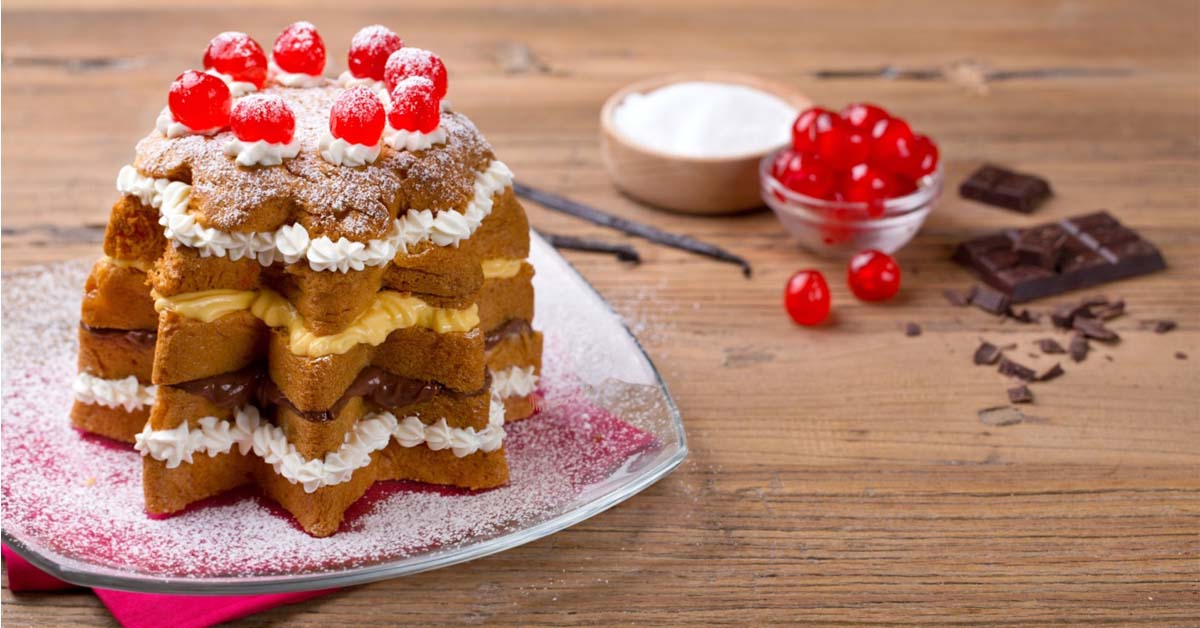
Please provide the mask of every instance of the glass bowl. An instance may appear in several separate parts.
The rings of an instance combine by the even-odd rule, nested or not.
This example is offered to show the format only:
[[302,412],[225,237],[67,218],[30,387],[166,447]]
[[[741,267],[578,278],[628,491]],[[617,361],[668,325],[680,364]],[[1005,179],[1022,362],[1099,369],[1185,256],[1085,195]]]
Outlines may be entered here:
[[775,213],[782,225],[806,250],[824,257],[845,258],[865,249],[877,249],[890,254],[907,244],[918,232],[942,192],[944,175],[941,168],[917,181],[917,190],[908,195],[886,200],[882,214],[872,216],[866,203],[824,200],[800,194],[789,189],[771,175],[772,165],[778,153],[765,156],[759,163],[762,199]]

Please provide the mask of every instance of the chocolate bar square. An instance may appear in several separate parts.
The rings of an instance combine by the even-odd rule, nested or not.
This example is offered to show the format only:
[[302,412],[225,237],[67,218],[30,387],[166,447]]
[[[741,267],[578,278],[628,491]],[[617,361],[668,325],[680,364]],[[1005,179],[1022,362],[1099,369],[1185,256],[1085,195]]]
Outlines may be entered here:
[[[954,253],[953,260],[975,270],[987,284],[1005,293],[1013,304],[1160,270],[1167,266],[1158,249],[1135,231],[1123,225],[1107,212],[1097,212],[1025,229],[989,234],[961,243]],[[1009,242],[1007,246],[999,245],[1001,241]]]
[[961,197],[1025,213],[1031,213],[1038,205],[1052,194],[1051,188],[1045,179],[1033,175],[1014,172],[994,165],[984,165],[961,184],[959,190]]

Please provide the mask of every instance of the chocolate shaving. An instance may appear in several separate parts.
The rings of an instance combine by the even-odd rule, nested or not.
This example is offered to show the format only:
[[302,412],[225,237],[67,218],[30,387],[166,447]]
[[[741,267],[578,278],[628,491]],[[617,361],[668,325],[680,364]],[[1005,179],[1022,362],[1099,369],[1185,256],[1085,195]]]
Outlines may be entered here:
[[1032,391],[1025,385],[1022,385],[1007,389],[1007,394],[1011,403],[1017,404],[1024,403],[1032,403],[1034,399]]
[[1037,373],[1033,369],[1006,358],[1002,358],[998,369],[1001,374],[1018,378],[1027,381],[1035,381],[1037,378]]
[[595,240],[581,238],[573,236],[547,233],[539,230],[538,234],[550,244],[556,248],[589,252],[604,253],[615,255],[618,260],[631,262],[636,265],[641,263],[640,255],[632,246],[625,244],[616,244]]
[[1119,335],[1115,332],[1108,328],[1099,319],[1081,317],[1077,316],[1073,322],[1074,329],[1091,339],[1108,342],[1119,340]]
[[1046,371],[1038,375],[1034,381],[1043,382],[1052,380],[1066,373],[1059,363],[1056,363]]
[[1021,323],[1032,323],[1037,321],[1038,317],[1028,309],[1024,308],[1020,310],[1015,309],[1010,306],[1005,314],[1010,318]]
[[953,289],[944,289],[942,293],[945,299],[952,305],[956,307],[964,307],[970,304],[970,298],[969,294],[965,294],[961,291]]
[[1172,320],[1165,320],[1158,320],[1155,324],[1154,329],[1154,333],[1159,334],[1165,334],[1177,328],[1177,323]]
[[1057,341],[1051,338],[1045,338],[1037,341],[1040,350],[1046,354],[1063,354],[1067,352]]
[[922,328],[917,323],[913,322],[907,322],[905,328],[905,335],[909,337],[913,337],[920,336],[922,332]]
[[974,291],[971,298],[971,303],[978,308],[995,315],[1002,315],[1008,311],[1010,303],[1008,296],[994,289],[984,286],[978,286]]
[[1078,363],[1083,361],[1086,357],[1089,351],[1089,343],[1086,337],[1081,333],[1076,333],[1069,342],[1068,351],[1073,361]]
[[993,344],[983,341],[977,349],[974,354],[973,360],[976,365],[988,365],[995,364],[1002,354],[1000,348]]
[[1180,351],[1176,351],[1174,355],[1175,358],[1179,360],[1185,360],[1189,357],[1188,356],[1185,352]]
[[1092,308],[1089,312],[1095,317],[1106,321],[1119,317],[1125,313],[1125,304],[1124,300],[1118,300],[1109,303],[1099,308]]
[[654,227],[609,214],[596,209],[551,193],[533,188],[525,184],[514,181],[512,186],[516,194],[550,209],[557,211],[603,226],[644,238],[662,245],[683,250],[740,266],[745,277],[749,278],[753,272],[748,261],[719,247],[684,236],[663,231]]

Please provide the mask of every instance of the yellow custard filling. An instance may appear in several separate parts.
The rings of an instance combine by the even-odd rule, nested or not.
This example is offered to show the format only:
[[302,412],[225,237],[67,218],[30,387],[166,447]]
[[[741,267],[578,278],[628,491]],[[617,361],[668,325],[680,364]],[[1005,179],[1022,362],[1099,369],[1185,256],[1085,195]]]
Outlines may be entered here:
[[127,260],[115,258],[108,256],[104,256],[100,259],[105,263],[112,266],[122,268],[134,268],[144,272],[152,270],[153,264],[140,260]]
[[514,277],[520,272],[523,262],[521,259],[514,259],[496,258],[482,261],[482,270],[485,279],[506,279]]
[[292,354],[310,357],[345,353],[358,344],[379,345],[395,330],[413,327],[423,327],[440,333],[467,332],[479,325],[478,308],[476,304],[460,310],[432,306],[412,295],[391,291],[381,291],[369,307],[344,330],[335,334],[319,336],[306,329],[303,316],[282,296],[271,290],[244,291],[224,289],[217,289],[155,298],[156,311],[171,310],[185,317],[208,323],[235,311],[248,310],[268,326],[286,328],[289,334],[289,346]]

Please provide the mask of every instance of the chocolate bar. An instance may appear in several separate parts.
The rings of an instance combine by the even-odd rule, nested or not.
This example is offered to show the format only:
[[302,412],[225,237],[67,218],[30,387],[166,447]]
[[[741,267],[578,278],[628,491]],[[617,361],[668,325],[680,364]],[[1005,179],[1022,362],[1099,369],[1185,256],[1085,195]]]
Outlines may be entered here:
[[1020,230],[1014,229],[969,240],[960,244],[953,255],[954,260],[977,271],[984,282],[1009,296],[1013,304],[1165,269],[1166,264],[1159,250],[1135,231],[1124,226],[1107,212],[1102,211]]
[[1044,200],[1053,194],[1047,180],[1033,175],[1018,173],[992,165],[983,165],[960,185],[959,194],[964,198],[1029,214]]

